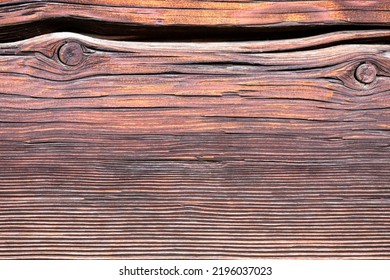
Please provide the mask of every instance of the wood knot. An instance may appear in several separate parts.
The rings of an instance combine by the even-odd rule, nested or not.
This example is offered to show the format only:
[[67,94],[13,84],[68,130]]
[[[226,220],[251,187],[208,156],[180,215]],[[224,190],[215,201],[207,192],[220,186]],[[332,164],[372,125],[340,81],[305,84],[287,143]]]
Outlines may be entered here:
[[75,66],[79,64],[80,64],[83,59],[83,49],[81,45],[79,43],[75,42],[68,42],[61,46],[58,53],[59,60],[64,64],[70,66]]
[[369,84],[373,82],[376,78],[377,74],[377,70],[376,66],[371,63],[367,62],[358,66],[355,71],[355,78],[360,82],[365,84]]

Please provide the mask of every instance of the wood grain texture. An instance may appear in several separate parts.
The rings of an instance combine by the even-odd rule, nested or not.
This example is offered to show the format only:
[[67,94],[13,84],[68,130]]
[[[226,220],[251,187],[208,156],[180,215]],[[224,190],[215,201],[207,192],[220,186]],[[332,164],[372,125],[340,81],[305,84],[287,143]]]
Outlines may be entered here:
[[260,1],[243,0],[233,1],[219,1],[207,0],[203,1],[189,0],[176,1],[172,0],[154,0],[150,1],[128,0],[64,0],[48,1],[1,0],[1,13],[6,16],[1,17],[0,24],[15,24],[21,21],[34,21],[58,17],[72,17],[86,19],[96,19],[111,22],[118,22],[132,24],[149,25],[229,25],[240,26],[290,24],[334,24],[359,23],[372,24],[379,23],[389,25],[390,0],[379,0],[357,1],[348,0],[298,1],[293,0],[287,1],[270,0]]
[[[121,28],[139,27],[172,27],[176,26],[199,27],[283,27],[336,25],[366,25],[389,26],[390,12],[390,0],[379,0],[357,1],[351,0],[299,1],[293,0],[289,1],[277,0],[271,1],[231,0],[219,1],[207,0],[203,1],[191,0],[154,0],[150,1],[128,0],[63,0],[49,1],[0,0],[0,40],[5,40],[11,36],[28,37],[54,31],[63,31],[62,27],[76,21],[75,25],[81,28],[89,21],[95,22],[82,30],[91,33],[100,33],[113,35],[113,28],[103,28],[105,23],[113,25],[121,24]],[[144,29],[144,33],[148,33],[151,29]]]
[[70,33],[54,33],[14,43],[0,44],[0,258],[180,258],[333,258],[390,259],[390,31],[373,30],[354,32],[342,32],[308,38],[267,42],[196,43],[153,43],[108,41]]

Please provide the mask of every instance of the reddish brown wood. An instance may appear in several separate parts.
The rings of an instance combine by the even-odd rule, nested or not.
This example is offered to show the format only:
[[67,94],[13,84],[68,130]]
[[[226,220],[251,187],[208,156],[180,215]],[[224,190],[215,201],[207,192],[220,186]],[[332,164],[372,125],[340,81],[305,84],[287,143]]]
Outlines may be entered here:
[[[295,28],[299,26],[315,26],[317,27],[341,25],[389,26],[390,12],[390,0],[369,0],[361,1],[349,0],[299,1],[293,0],[289,1],[269,0],[259,1],[245,0],[231,1],[227,0],[219,1],[206,0],[202,1],[192,0],[151,0],[147,1],[131,0],[64,0],[48,1],[34,0],[30,1],[18,0],[0,0],[0,41],[9,41],[13,38],[25,38],[49,32],[61,31],[70,26],[77,31],[81,30],[87,33],[98,33],[112,36],[115,32],[130,37],[148,37],[151,32],[151,27],[160,29],[166,27],[174,28],[191,27],[190,33],[198,32],[195,27],[234,28],[271,28],[279,27],[280,32],[285,28]],[[112,27],[121,25],[114,33]],[[185,29],[180,36],[187,36]],[[271,31],[266,37],[274,35]],[[202,32],[203,36],[207,36],[207,32]],[[139,28],[144,28],[140,34]],[[130,32],[120,32],[126,29]]]
[[341,32],[308,38],[274,41],[202,43],[120,42],[93,38],[71,33],[49,34],[21,41],[0,44],[0,258],[327,258],[390,259],[390,61],[389,30],[366,31]]
[[374,82],[377,76],[377,71],[376,66],[371,63],[364,63],[357,67],[355,74],[357,80],[363,83],[368,84]]
[[150,1],[128,0],[83,0],[73,1],[69,0],[45,1],[1,0],[1,12],[8,15],[1,18],[0,23],[10,25],[30,21],[34,21],[56,17],[71,16],[77,18],[103,20],[109,22],[116,22],[146,25],[174,25],[221,26],[225,25],[236,26],[311,24],[323,23],[328,24],[344,24],[348,23],[361,24],[389,24],[390,1],[384,0],[353,1],[349,0],[299,1],[267,1],[253,1],[249,0],[229,1],[216,1],[208,0],[204,1],[186,0],[181,1],[169,0],[154,0]]
[[[61,46],[58,52],[58,56],[60,61],[65,64],[71,66],[75,66],[81,63],[83,59],[83,51],[82,47],[79,43],[75,42],[66,42],[65,44]],[[363,73],[362,73],[358,75],[360,76],[365,74]]]

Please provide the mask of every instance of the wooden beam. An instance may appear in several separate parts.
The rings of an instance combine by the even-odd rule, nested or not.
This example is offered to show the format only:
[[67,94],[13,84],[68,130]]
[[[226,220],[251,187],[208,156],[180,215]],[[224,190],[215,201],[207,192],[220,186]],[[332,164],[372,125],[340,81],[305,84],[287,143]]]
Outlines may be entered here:
[[373,31],[342,32],[308,38],[267,42],[173,43],[121,42],[98,39],[71,33],[48,34],[18,42],[0,44],[0,258],[240,258],[390,258],[390,142],[390,60],[389,31]]

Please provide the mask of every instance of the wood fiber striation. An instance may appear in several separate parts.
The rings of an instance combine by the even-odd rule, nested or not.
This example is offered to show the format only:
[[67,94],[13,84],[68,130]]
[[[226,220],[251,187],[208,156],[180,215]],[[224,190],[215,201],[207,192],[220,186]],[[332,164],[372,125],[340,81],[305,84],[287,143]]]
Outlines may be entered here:
[[[302,39],[221,43],[185,43],[119,42],[94,38],[71,33],[53,33],[17,42],[0,44],[0,258],[99,258],[327,258],[390,259],[390,31],[372,30],[355,32],[340,32]],[[59,2],[25,3],[35,6],[30,17],[38,17],[40,9],[72,4]],[[373,1],[372,6],[361,6],[362,11],[377,6],[385,12],[386,1]],[[231,5],[266,7],[266,2],[244,2]],[[19,9],[20,2],[15,1],[11,13],[29,13],[28,9]],[[74,5],[81,12],[89,6],[79,3]],[[327,6],[336,1],[311,1]],[[218,7],[218,2],[206,2],[201,5]],[[378,43],[366,43],[367,38],[376,39]],[[294,1],[300,8],[304,3]]]
[[[320,28],[324,26],[377,26],[388,27],[390,15],[390,0],[379,0],[357,1],[345,0],[303,1],[261,1],[241,0],[237,1],[155,0],[149,1],[127,0],[62,0],[48,1],[34,0],[30,1],[14,0],[0,0],[0,42],[13,38],[22,39],[51,32],[64,31],[64,26],[90,33],[112,36],[116,33],[125,34],[120,30],[129,30],[124,33],[128,36],[136,32],[138,37],[152,36],[151,31],[157,27],[157,31],[183,27],[191,28],[191,32],[197,33],[197,28],[246,28],[246,32],[256,28],[272,30],[279,27],[279,32],[284,29],[295,28],[304,26]],[[185,29],[180,36],[187,36]],[[206,37],[208,31],[200,33]],[[144,35],[138,32],[142,28]]]

